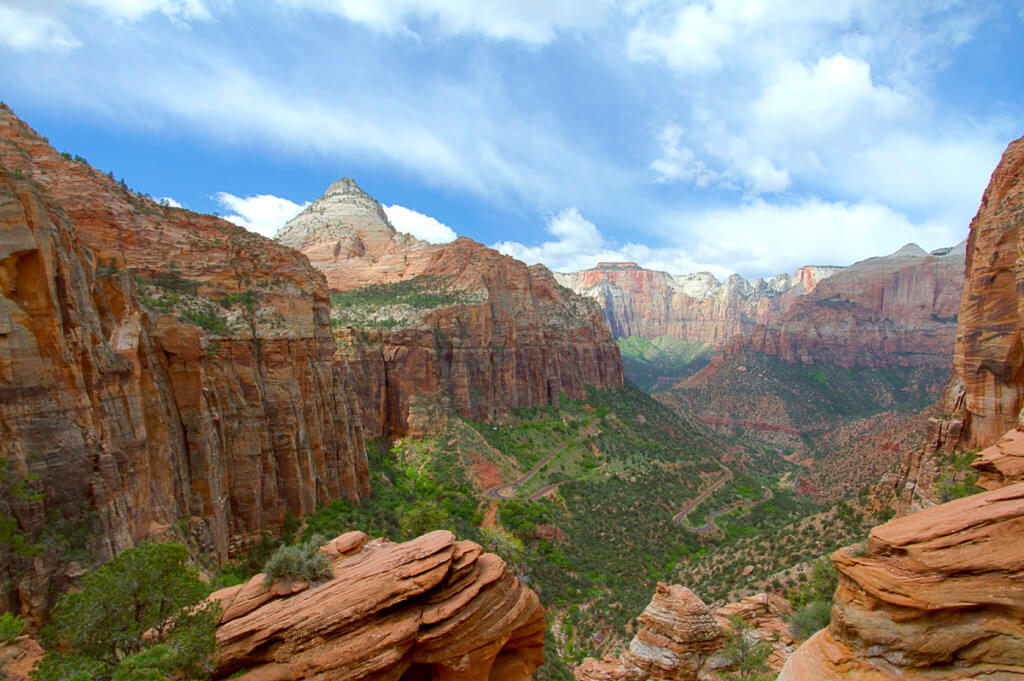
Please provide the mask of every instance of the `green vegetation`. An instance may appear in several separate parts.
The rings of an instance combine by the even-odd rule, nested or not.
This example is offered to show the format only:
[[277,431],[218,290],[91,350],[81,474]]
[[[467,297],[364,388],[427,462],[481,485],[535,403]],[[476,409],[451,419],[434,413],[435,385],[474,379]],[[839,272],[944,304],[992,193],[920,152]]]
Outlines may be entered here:
[[939,469],[944,471],[936,482],[936,489],[942,501],[946,502],[985,491],[976,485],[978,474],[971,466],[976,457],[976,452],[972,451],[949,454],[941,458],[938,462]]
[[9,612],[4,612],[0,617],[0,642],[6,643],[11,641],[19,636],[21,636],[25,628],[25,623],[20,616],[14,614]]
[[632,336],[617,339],[627,376],[634,383],[644,390],[650,392],[670,387],[679,381],[697,372],[707,364],[713,352],[712,346],[706,343],[695,343],[668,336],[662,336],[653,341],[639,336]]
[[795,608],[795,613],[790,617],[791,631],[795,637],[805,640],[818,631],[828,626],[830,622],[833,596],[838,585],[838,572],[833,563],[826,557],[822,557],[815,561],[809,580],[796,590],[790,593],[789,597]]
[[723,674],[724,679],[747,679],[752,680],[769,677],[765,676],[769,670],[766,661],[771,652],[771,648],[768,643],[755,638],[751,631],[751,627],[738,613],[728,617],[731,628],[726,630],[724,638],[723,654],[728,664],[735,672]]
[[295,545],[281,546],[274,552],[263,567],[264,579],[265,583],[270,584],[280,580],[301,580],[311,583],[330,578],[330,561],[326,554],[320,552],[319,548],[323,541],[321,537],[313,537],[308,540]]
[[386,284],[372,284],[359,288],[331,294],[331,307],[332,325],[339,326],[396,328],[417,311],[473,302],[471,295],[452,286],[451,276],[424,275],[403,281]]
[[46,632],[48,652],[32,673],[33,681],[88,681],[152,679],[200,679],[209,677],[214,646],[214,633],[221,609],[203,601],[210,590],[199,579],[198,572],[188,564],[187,550],[183,545],[142,543],[126,551],[99,569],[83,578],[79,590],[61,596],[52,612],[53,626]]

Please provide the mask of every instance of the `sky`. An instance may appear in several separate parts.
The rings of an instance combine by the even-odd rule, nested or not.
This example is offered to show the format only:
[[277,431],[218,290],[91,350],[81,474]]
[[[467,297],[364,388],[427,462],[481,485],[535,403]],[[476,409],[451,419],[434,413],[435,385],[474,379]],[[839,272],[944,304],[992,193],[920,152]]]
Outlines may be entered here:
[[231,220],[268,236],[343,175],[352,177],[384,206],[395,227],[437,243],[465,235],[518,258],[564,272],[622,259],[678,274],[698,271],[766,277],[804,265],[843,265],[915,242],[931,251],[963,240],[989,178],[1007,144],[1024,134],[1024,10],[1019,0],[621,0],[0,0],[0,98],[60,150],[79,155],[157,199]]

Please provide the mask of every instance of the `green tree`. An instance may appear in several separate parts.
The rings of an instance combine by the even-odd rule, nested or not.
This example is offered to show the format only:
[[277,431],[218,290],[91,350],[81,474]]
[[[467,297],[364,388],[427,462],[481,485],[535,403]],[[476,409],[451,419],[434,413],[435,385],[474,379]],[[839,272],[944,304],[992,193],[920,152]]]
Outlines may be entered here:
[[489,528],[485,527],[480,529],[480,544],[486,551],[497,554],[511,566],[515,567],[519,565],[525,556],[525,549],[522,541],[509,531],[500,527]]
[[755,638],[752,634],[750,625],[737,614],[729,617],[732,629],[726,632],[723,651],[729,667],[736,671],[723,675],[728,679],[755,679],[769,671],[766,661],[771,652],[770,644]]
[[400,528],[406,537],[415,537],[439,529],[451,529],[454,524],[453,517],[433,501],[427,500],[420,500],[411,505],[400,518],[399,523]]
[[78,592],[63,595],[53,610],[53,623],[46,638],[60,643],[60,649],[49,652],[32,673],[34,681],[105,681],[113,679],[195,679],[208,677],[214,645],[214,634],[220,612],[219,605],[204,602],[209,589],[200,579],[195,568],[188,564],[187,549],[181,544],[142,543],[124,552],[101,568],[83,578]]

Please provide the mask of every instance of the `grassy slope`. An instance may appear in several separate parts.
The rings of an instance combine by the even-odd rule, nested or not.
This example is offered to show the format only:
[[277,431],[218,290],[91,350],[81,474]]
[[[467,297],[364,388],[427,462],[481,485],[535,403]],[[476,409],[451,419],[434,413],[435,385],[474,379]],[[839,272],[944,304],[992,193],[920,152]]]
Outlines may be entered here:
[[617,339],[627,376],[633,382],[646,391],[650,392],[668,387],[698,371],[706,365],[713,351],[709,344],[691,342],[667,336],[663,336],[653,341],[637,336]]

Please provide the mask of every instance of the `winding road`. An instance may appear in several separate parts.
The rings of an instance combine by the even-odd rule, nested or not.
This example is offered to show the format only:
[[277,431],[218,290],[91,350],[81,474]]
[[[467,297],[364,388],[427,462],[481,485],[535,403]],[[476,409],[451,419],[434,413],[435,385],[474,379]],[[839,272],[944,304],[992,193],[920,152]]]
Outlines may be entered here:
[[725,508],[714,511],[706,517],[706,523],[702,526],[698,528],[694,528],[686,524],[679,514],[673,518],[686,529],[693,532],[702,533],[709,533],[719,529],[714,524],[714,519],[718,516],[740,508],[748,507],[760,504],[770,499],[773,494],[770,488],[762,486],[765,492],[761,498],[733,504]]
[[[569,445],[566,444],[543,459],[530,470],[512,482],[489,488],[484,493],[484,498],[499,499],[507,499],[512,497],[502,495],[501,492],[507,489],[513,489],[520,486],[529,480],[555,457],[563,451]],[[533,499],[535,498],[532,494],[529,498]]]

